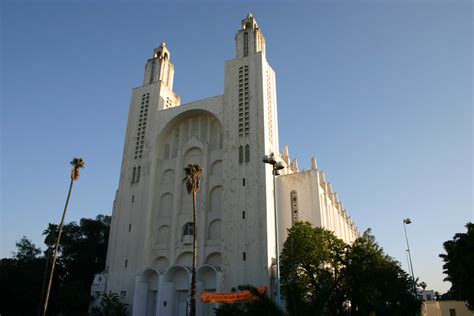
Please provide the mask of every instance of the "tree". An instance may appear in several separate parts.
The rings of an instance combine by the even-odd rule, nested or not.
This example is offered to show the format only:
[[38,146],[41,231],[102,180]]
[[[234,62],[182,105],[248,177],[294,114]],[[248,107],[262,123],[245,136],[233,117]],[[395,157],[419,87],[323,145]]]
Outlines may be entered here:
[[98,307],[93,308],[91,312],[91,316],[127,316],[128,304],[123,303],[121,302],[118,294],[114,293],[110,293],[108,294],[102,294],[100,297],[101,301],[100,302],[100,308]]
[[185,169],[185,178],[182,180],[185,181],[188,194],[191,194],[193,199],[193,226],[194,230],[193,235],[193,241],[192,264],[192,274],[190,294],[190,316],[196,316],[196,253],[197,247],[196,238],[197,234],[196,219],[196,195],[200,188],[200,183],[203,171],[203,168],[196,164],[189,164]]
[[351,315],[415,315],[419,312],[421,304],[413,290],[413,282],[406,272],[402,270],[399,263],[384,253],[382,248],[376,243],[375,238],[368,230],[350,246],[346,245],[331,232],[322,228],[314,228],[308,223],[298,222],[290,230],[281,255],[283,293],[286,299],[287,309],[290,315],[344,315],[348,313],[350,308]]
[[36,247],[26,236],[23,236],[20,241],[16,242],[17,251],[14,257],[18,260],[31,260],[36,259],[41,252],[41,249]]
[[464,226],[468,229],[466,233],[458,233],[454,235],[453,239],[442,243],[446,253],[438,255],[444,260],[443,273],[448,276],[443,280],[452,282],[452,286],[449,293],[454,298],[467,301],[468,307],[470,310],[474,310],[474,228],[474,224],[470,222]]
[[345,299],[344,295],[341,270],[345,255],[346,244],[331,232],[322,228],[313,228],[310,223],[297,222],[288,231],[288,237],[284,245],[281,255],[281,273],[283,293],[287,303],[287,309],[290,315],[304,315],[339,314],[343,312]]
[[[91,298],[90,293],[90,287],[95,274],[104,271],[111,216],[98,215],[95,219],[81,219],[79,223],[71,222],[64,225],[61,241],[58,248],[56,266],[51,287],[48,308],[48,315],[87,315]],[[43,233],[47,247],[42,257],[41,250],[25,237],[16,243],[17,249],[12,258],[5,258],[0,261],[0,296],[2,300],[0,315],[34,315],[41,314],[44,305],[41,300],[44,296],[47,279],[47,261],[54,246],[59,230],[59,226],[55,224],[49,224]]]
[[344,270],[344,277],[348,298],[351,303],[351,315],[369,315],[374,313],[378,315],[414,315],[418,314],[421,304],[413,290],[413,282],[406,272],[402,270],[399,263],[390,257],[384,254],[383,249],[376,243],[375,238],[368,229],[362,236],[358,238],[348,250],[347,257],[346,266]]
[[71,178],[70,184],[66,201],[61,221],[59,226],[59,230],[54,249],[53,254],[51,269],[49,276],[48,285],[46,291],[43,308],[43,316],[45,316],[47,311],[49,296],[51,288],[55,266],[57,258],[57,254],[65,218],[72,189],[74,181],[78,180],[80,176],[80,169],[85,167],[85,163],[82,158],[74,158],[70,163],[72,166],[71,174],[70,178]]
[[0,260],[0,295],[2,302],[0,305],[0,315],[36,315],[38,311],[38,300],[41,291],[42,271],[44,264],[44,258],[37,256],[42,252],[29,240],[24,235],[21,240],[16,243],[17,250],[12,258],[4,258]]
[[[79,223],[73,222],[64,225],[62,237],[58,250],[58,259],[56,264],[58,279],[51,289],[51,305],[47,308],[53,312],[69,315],[86,314],[90,301],[90,287],[95,274],[105,270],[105,264],[111,216],[98,215],[95,219],[82,218]],[[59,226],[50,224],[48,228],[45,232],[46,236],[45,240],[51,240],[50,236],[57,236]]]

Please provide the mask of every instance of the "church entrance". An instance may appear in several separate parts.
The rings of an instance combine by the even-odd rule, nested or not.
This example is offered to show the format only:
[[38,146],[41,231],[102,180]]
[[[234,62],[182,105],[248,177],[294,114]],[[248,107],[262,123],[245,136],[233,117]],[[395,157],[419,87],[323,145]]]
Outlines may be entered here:
[[[216,292],[217,286],[217,273],[214,267],[208,265],[204,265],[198,269],[197,273],[198,289],[198,296],[199,297],[202,292]],[[201,302],[198,298],[197,300],[197,316],[209,316],[214,315],[214,308],[217,306],[214,304],[205,304]]]
[[157,271],[150,269],[146,269],[138,279],[136,285],[134,301],[133,308],[133,314],[135,315],[156,316],[157,312],[157,304],[159,281],[159,277]]
[[174,315],[181,316],[187,316],[188,314],[188,303],[189,291],[187,290],[177,290],[176,292],[177,302],[175,305],[175,311]]
[[167,270],[163,277],[163,281],[161,283],[160,292],[158,300],[158,315],[186,316],[189,311],[189,299],[190,275],[189,269],[185,266],[180,266],[176,265]]

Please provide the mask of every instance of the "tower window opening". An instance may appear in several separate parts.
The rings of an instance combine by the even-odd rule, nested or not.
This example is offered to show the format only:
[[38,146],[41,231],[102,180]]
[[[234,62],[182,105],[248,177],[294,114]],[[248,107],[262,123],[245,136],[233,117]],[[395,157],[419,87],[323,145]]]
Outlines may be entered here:
[[245,32],[243,37],[244,39],[244,57],[248,56],[249,47],[248,46],[248,32]]
[[243,186],[245,186],[246,180],[245,182],[245,178],[243,178],[242,181]]
[[[239,146],[239,163],[243,163],[243,146]],[[239,127],[242,127],[242,124],[239,124]]]
[[246,252],[243,252],[243,261],[246,261]]
[[245,162],[249,162],[250,160],[250,148],[248,144],[246,144],[245,147]]

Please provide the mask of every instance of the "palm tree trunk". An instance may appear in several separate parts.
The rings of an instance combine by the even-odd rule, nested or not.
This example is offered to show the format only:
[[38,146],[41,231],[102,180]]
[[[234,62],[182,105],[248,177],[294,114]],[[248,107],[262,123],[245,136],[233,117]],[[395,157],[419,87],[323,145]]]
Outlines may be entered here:
[[45,257],[46,255],[45,267],[43,277],[42,289],[40,297],[40,301],[38,305],[38,315],[41,316],[43,308],[43,300],[46,289],[46,284],[48,277],[49,265],[51,254],[51,249],[48,245],[48,250],[47,248]]
[[49,298],[52,282],[55,266],[57,257],[58,249],[64,223],[65,217],[67,210],[71,193],[74,181],[73,177],[71,179],[70,185],[69,189],[61,221],[59,228],[58,236],[56,241],[55,246],[53,253],[53,257],[51,265],[51,269],[49,277],[48,286],[46,292],[46,296],[44,302],[42,316],[46,316]]
[[192,193],[193,195],[193,226],[194,230],[193,237],[193,243],[192,266],[192,270],[191,287],[190,312],[190,316],[195,316],[196,314],[196,255],[197,247],[196,238],[197,234],[196,221],[196,192],[194,189]]

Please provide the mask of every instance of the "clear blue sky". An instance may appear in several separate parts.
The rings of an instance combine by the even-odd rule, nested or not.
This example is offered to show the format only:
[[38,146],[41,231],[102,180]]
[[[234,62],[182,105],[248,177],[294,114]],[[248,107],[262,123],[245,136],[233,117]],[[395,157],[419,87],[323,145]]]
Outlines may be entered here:
[[310,158],[314,155],[361,231],[371,227],[382,248],[406,267],[405,244],[402,219],[409,216],[413,222],[408,228],[415,273],[433,289],[444,292],[450,285],[442,282],[442,242],[465,230],[464,225],[473,219],[473,196],[472,169],[473,6],[471,1],[377,1],[253,2],[241,1],[183,2],[97,1],[7,1],[1,3],[2,124],[1,159],[1,257],[10,257],[16,241],[25,235],[44,248],[42,233],[49,222],[59,222],[69,181],[69,161],[74,157],[83,157],[88,164],[73,194],[67,221],[110,213],[118,181],[131,89],[142,84],[144,64],[161,41],[166,41],[176,68],[175,89],[184,103],[223,93],[224,61],[234,58],[234,36],[247,12],[253,12],[267,40],[267,58],[276,71],[281,146],[288,144],[291,156],[299,160],[300,168],[308,168]]

